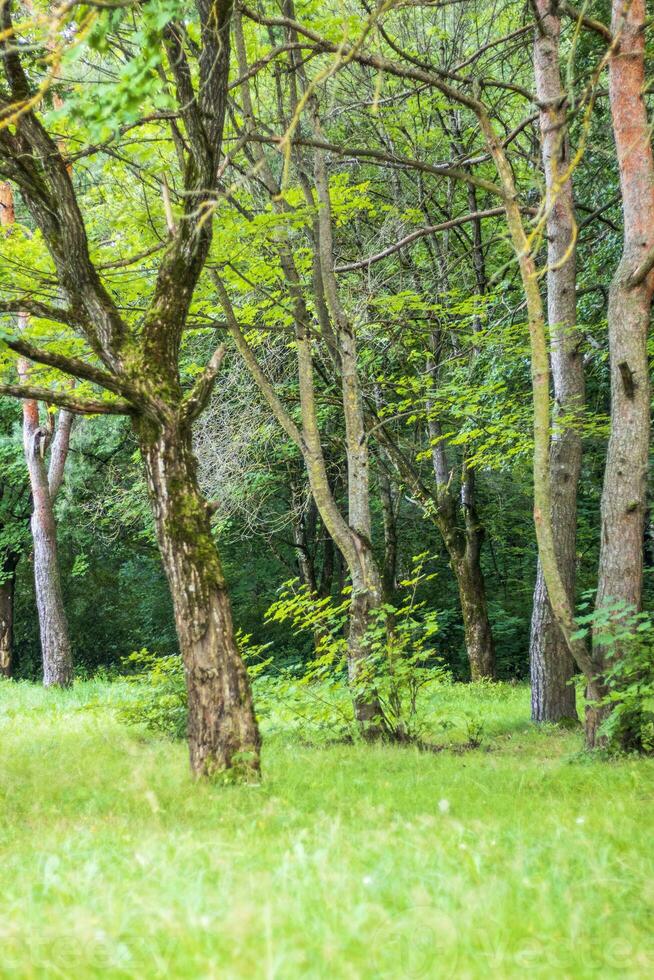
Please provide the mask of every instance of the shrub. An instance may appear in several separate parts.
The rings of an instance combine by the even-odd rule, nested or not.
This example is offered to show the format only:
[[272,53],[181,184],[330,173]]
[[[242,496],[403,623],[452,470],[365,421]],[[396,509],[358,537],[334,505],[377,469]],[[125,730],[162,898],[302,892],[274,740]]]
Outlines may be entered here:
[[[429,688],[450,679],[431,642],[438,629],[436,612],[425,610],[425,604],[416,601],[417,587],[435,577],[424,570],[428,556],[423,554],[414,558],[411,577],[401,583],[401,600],[398,604],[386,603],[374,611],[363,644],[366,651],[365,665],[350,688],[353,695],[363,697],[373,692],[381,707],[381,716],[377,721],[390,738],[400,741],[420,739],[433,724],[433,718],[428,718],[424,698],[419,697]],[[294,633],[313,633],[317,658],[305,668],[301,682],[306,685],[327,684],[343,680],[347,673],[347,641],[345,633],[351,589],[346,588],[338,601],[330,597],[317,597],[295,579],[283,584],[279,599],[268,610],[268,621],[290,623]],[[357,733],[352,720],[349,725],[353,738]]]
[[[143,648],[123,660],[124,666],[130,670],[129,681],[134,685],[133,696],[124,702],[119,709],[120,718],[130,723],[141,724],[154,733],[174,739],[183,739],[186,734],[188,705],[183,663],[180,655],[159,656]],[[250,679],[254,681],[270,662],[265,657],[266,645],[251,645],[250,637],[239,633],[237,639],[248,668]]]
[[608,648],[608,666],[603,677],[607,692],[602,703],[609,710],[601,729],[611,749],[654,753],[654,623],[649,613],[636,611],[623,602],[614,602],[577,619],[580,628],[577,637],[594,633],[594,640]]

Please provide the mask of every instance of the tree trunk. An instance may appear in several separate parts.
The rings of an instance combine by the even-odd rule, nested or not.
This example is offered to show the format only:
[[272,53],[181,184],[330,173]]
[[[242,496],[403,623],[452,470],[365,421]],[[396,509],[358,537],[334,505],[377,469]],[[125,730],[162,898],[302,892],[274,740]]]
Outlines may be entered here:
[[378,470],[378,482],[383,524],[384,540],[384,554],[382,566],[382,583],[384,599],[388,602],[392,602],[396,588],[399,546],[398,539],[397,514],[397,506],[394,497],[392,484],[386,468],[386,460],[380,462]]
[[[73,679],[73,665],[67,620],[64,605],[58,555],[55,515],[44,458],[47,435],[40,425],[38,404],[34,401],[23,401],[23,429],[25,453],[32,491],[33,509],[31,521],[35,590],[40,630],[44,686],[69,686]],[[23,364],[22,373],[26,370]]]
[[374,740],[385,734],[381,706],[376,686],[377,665],[370,659],[369,630],[375,626],[375,617],[382,605],[382,585],[376,561],[370,549],[364,546],[360,548],[359,568],[351,569],[352,591],[349,613],[348,652],[348,678],[353,694],[354,714],[362,733],[367,740]]
[[260,740],[247,673],[236,642],[229,597],[218,553],[211,532],[209,510],[199,491],[196,472],[197,464],[192,452],[190,423],[171,423],[167,429],[140,419],[135,424],[143,457],[158,541],[171,593],[188,694],[188,736],[191,766],[196,776],[212,776],[229,769],[257,775],[260,767],[259,756]]
[[468,468],[464,460],[461,493],[461,515],[458,511],[457,502],[449,487],[450,479],[440,427],[437,419],[429,418],[429,434],[432,445],[432,461],[437,491],[437,511],[436,518],[450,561],[457,585],[462,613],[466,651],[472,680],[494,679],[496,675],[495,652],[487,605],[485,583],[481,566],[481,547],[485,532],[477,516],[475,505],[474,471]]
[[[565,92],[561,80],[559,54],[560,21],[555,12],[558,5],[550,0],[536,0],[538,19],[534,47],[534,71],[539,102],[542,152],[546,184],[547,234],[547,286],[548,316],[551,345],[551,365],[555,402],[554,432],[551,443],[550,458],[554,544],[561,574],[572,607],[575,595],[577,499],[582,453],[581,437],[576,421],[584,404],[584,377],[576,321],[576,267],[575,222],[572,182],[568,170],[570,163],[566,124]],[[530,643],[530,661],[532,692],[532,721],[553,722],[577,719],[574,686],[569,683],[576,670],[568,646],[552,612],[539,562],[534,596]],[[565,421],[557,427],[557,416]]]
[[483,537],[482,533],[467,535],[465,547],[461,556],[452,558],[452,565],[459,591],[464,629],[465,642],[472,680],[495,679],[495,660],[494,647],[486,600],[485,584],[481,568],[479,554]]
[[[648,462],[650,433],[650,390],[647,342],[654,288],[652,261],[654,254],[654,159],[644,94],[646,90],[644,51],[645,0],[613,0],[612,30],[619,43],[609,62],[609,92],[622,195],[624,223],[623,253],[609,291],[608,323],[611,382],[611,424],[601,505],[601,540],[596,608],[618,601],[635,610],[641,608],[643,576],[643,539],[646,515]],[[594,638],[593,658],[600,677],[608,656],[620,656],[620,649],[605,647]],[[598,710],[591,707],[587,715],[587,741],[590,746],[597,744]]]
[[0,583],[0,677],[11,677],[13,666],[13,633],[14,599],[16,566],[17,562],[11,558],[5,562],[2,579]]
[[534,593],[530,646],[531,708],[531,719],[536,722],[553,722],[578,721],[575,691],[571,681],[575,673],[575,666],[566,643],[554,618],[547,594],[541,566],[539,562]]

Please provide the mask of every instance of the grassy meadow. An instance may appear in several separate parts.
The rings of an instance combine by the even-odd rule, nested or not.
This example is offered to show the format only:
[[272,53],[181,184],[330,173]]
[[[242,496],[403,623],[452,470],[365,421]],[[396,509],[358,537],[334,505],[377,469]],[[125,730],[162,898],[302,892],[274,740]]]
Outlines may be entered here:
[[193,785],[183,744],[160,739],[121,722],[114,708],[124,695],[124,684],[90,681],[65,692],[47,692],[29,683],[0,683],[0,977],[315,978],[652,977],[654,970],[654,759],[592,760],[581,752],[581,734],[530,726],[528,689],[506,685],[449,686],[442,697],[482,714],[487,738],[476,751],[427,754],[413,748],[307,744],[279,728],[264,739],[264,780],[260,786]]

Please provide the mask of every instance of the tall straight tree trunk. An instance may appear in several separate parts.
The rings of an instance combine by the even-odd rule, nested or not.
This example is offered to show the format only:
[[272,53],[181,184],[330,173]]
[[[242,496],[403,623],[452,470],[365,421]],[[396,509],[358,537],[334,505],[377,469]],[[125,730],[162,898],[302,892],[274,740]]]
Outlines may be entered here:
[[9,556],[2,569],[2,578],[0,582],[0,677],[11,677],[13,670],[13,633],[14,611],[14,598],[17,558]]
[[[609,93],[622,196],[624,223],[623,252],[609,291],[608,321],[611,380],[611,424],[601,505],[601,540],[597,600],[597,609],[618,600],[638,610],[641,606],[643,574],[643,540],[646,514],[648,461],[650,434],[650,391],[647,343],[654,289],[654,163],[650,129],[644,97],[646,82],[644,59],[645,0],[613,0],[612,29],[619,42],[609,62]],[[587,740],[595,745],[603,712],[591,708],[587,717]],[[596,668],[601,675],[608,656],[620,655],[620,650],[607,650],[595,639],[593,653]]]
[[[582,456],[582,442],[577,421],[584,404],[584,374],[576,323],[576,266],[575,217],[567,133],[565,93],[560,74],[560,25],[557,0],[534,0],[537,16],[534,50],[534,71],[540,110],[541,145],[546,185],[547,281],[547,302],[551,349],[551,366],[555,403],[554,432],[551,443],[550,458],[554,544],[561,574],[570,602],[574,606],[576,557],[577,498]],[[574,686],[570,683],[576,669],[567,644],[553,614],[539,561],[533,604],[530,644],[531,702],[532,721],[555,722],[577,719]]]
[[246,670],[235,639],[230,600],[219,557],[211,532],[209,509],[200,492],[197,480],[197,466],[191,445],[191,425],[175,419],[166,427],[141,419],[134,423],[143,457],[159,546],[172,597],[178,638],[185,671],[189,710],[188,739],[192,771],[199,776],[211,776],[229,769],[258,775],[260,739]]

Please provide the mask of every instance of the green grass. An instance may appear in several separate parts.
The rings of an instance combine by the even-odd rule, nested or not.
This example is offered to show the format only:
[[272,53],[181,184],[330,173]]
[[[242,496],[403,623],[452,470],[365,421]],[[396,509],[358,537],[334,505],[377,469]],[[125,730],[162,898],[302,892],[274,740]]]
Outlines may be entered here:
[[[277,734],[264,745],[265,780],[259,788],[192,785],[184,746],[150,738],[117,722],[111,704],[121,697],[121,686],[88,682],[61,694],[24,684],[0,684],[0,976],[7,977],[371,978],[644,977],[654,976],[654,763],[648,760],[590,761],[580,754],[579,734],[535,730],[528,725],[528,691],[506,686],[449,689],[445,697],[456,707],[482,713],[490,736],[486,748],[465,754],[421,754],[410,748],[350,746],[311,747]],[[90,700],[102,703],[96,711],[83,709]]]

